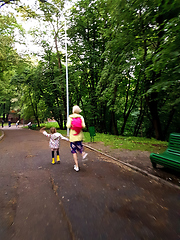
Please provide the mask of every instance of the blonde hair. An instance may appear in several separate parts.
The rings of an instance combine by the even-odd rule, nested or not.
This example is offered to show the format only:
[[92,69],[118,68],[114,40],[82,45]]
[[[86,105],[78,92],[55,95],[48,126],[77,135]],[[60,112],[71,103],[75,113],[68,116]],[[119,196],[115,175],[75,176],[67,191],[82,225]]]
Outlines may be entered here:
[[72,112],[74,113],[78,113],[77,114],[81,112],[82,111],[78,105],[74,105],[76,106],[73,106]]
[[51,127],[50,130],[51,134],[57,133],[56,132],[56,128],[55,127]]

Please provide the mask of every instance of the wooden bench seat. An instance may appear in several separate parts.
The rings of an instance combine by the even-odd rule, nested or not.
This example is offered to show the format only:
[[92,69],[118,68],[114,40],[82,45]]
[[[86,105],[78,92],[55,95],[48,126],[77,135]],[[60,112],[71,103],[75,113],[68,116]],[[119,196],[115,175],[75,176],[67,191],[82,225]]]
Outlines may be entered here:
[[178,133],[171,133],[169,139],[168,147],[164,153],[160,154],[151,153],[150,155],[150,159],[153,167],[156,168],[156,165],[159,164],[166,167],[173,169],[177,171],[180,171],[180,134]]

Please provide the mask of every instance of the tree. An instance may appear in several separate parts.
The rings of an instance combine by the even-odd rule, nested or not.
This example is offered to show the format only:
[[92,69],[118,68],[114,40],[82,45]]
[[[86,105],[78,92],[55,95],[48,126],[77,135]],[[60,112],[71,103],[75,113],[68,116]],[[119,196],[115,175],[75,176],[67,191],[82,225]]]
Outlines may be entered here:
[[19,62],[20,62],[20,58],[17,53],[13,48],[15,39],[14,38],[14,32],[16,28],[21,29],[21,27],[17,24],[16,20],[12,14],[6,16],[0,15],[0,86],[1,84],[0,93],[0,115],[2,115],[4,120],[5,120],[5,116],[8,116],[12,103],[11,99],[16,97],[16,93],[15,88],[11,83],[11,77],[12,77],[14,73],[14,69],[17,67]]
[[74,94],[72,102],[74,104],[80,104],[84,111],[85,116],[87,119],[87,125],[96,125],[96,128],[100,130],[102,129],[102,122],[105,122],[101,118],[102,107],[99,103],[99,96],[96,95],[96,90],[100,77],[102,69],[104,65],[104,60],[101,59],[101,55],[103,54],[105,47],[105,43],[106,41],[103,34],[103,29],[107,27],[108,13],[106,7],[106,1],[93,1],[88,0],[84,1],[78,1],[72,9],[71,12],[68,32],[68,36],[71,41],[71,43],[69,47],[70,51],[70,57],[72,64],[71,68],[75,73],[76,78],[73,78],[73,82],[70,85],[70,89]]
[[59,50],[59,41],[61,44],[61,48],[63,44],[62,41],[62,40],[64,36],[64,31],[63,29],[64,25],[61,19],[64,6],[64,1],[60,0],[56,1],[52,1],[52,5],[51,3],[44,3],[40,4],[40,9],[42,10],[43,14],[43,20],[44,20],[46,24],[50,24],[52,28],[51,35],[53,36],[54,40],[54,44],[56,52],[56,56],[58,61],[59,75],[59,77],[60,81],[59,81],[61,92],[60,96],[61,96],[63,102],[64,112],[66,112],[66,102],[65,85],[63,79],[64,75],[63,74],[62,59],[62,55]]
[[[160,82],[163,81],[163,76],[166,71],[161,69],[157,70],[155,63],[158,59],[159,63],[166,62],[161,53],[167,43],[172,46],[172,41],[166,36],[167,27],[170,31],[167,33],[169,34],[173,33],[174,25],[171,29],[167,26],[171,25],[171,21],[179,21],[176,9],[179,9],[179,4],[175,1],[162,1],[156,2],[152,1],[144,2],[138,0],[133,2],[125,1],[109,1],[112,7],[111,18],[111,31],[112,39],[106,46],[106,51],[104,55],[107,60],[107,64],[104,69],[106,76],[109,76],[109,80],[113,79],[112,85],[114,85],[115,77],[118,73],[120,77],[124,72],[129,79],[129,73],[133,72],[137,88],[133,90],[135,94],[133,98],[137,98],[139,94],[143,96],[144,93],[146,97],[146,102],[148,105],[152,123],[155,131],[156,139],[164,139],[162,132],[162,124],[159,116],[161,112],[162,100],[163,92],[161,87],[161,94],[153,90],[159,86],[160,86]],[[130,98],[125,98],[129,101],[135,101]],[[112,98],[114,94],[108,94]],[[131,69],[133,65],[134,70],[132,72]],[[173,34],[174,38],[178,37]],[[106,34],[110,34],[108,30]],[[175,43],[174,47],[178,47]],[[111,69],[107,67],[111,65]],[[173,68],[168,67],[169,70]],[[105,88],[104,93],[107,92]],[[114,72],[114,76],[112,77],[113,72]]]

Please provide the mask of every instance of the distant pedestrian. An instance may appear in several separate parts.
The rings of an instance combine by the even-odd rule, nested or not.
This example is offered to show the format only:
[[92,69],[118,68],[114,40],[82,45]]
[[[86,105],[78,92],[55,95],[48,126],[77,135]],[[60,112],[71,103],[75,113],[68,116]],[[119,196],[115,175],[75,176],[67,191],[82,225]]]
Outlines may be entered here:
[[59,133],[58,133],[54,127],[50,128],[50,134],[48,134],[44,129],[46,128],[44,127],[40,129],[40,132],[44,134],[46,136],[50,138],[49,145],[50,148],[52,153],[52,164],[54,165],[56,163],[55,160],[54,152],[56,151],[57,159],[57,163],[60,163],[59,150],[60,143],[60,139],[62,139],[68,141],[69,141],[69,139],[63,136]]
[[8,122],[8,126],[11,127],[11,120],[9,118]]
[[83,116],[82,117],[79,113],[82,111],[79,106],[75,105],[72,110],[73,114],[69,115],[67,123],[67,127],[70,128],[70,135],[69,139],[70,143],[71,153],[73,154],[73,158],[75,163],[74,168],[75,171],[79,171],[79,169],[77,153],[78,152],[82,154],[82,158],[85,159],[88,154],[84,152],[83,143],[82,145],[83,138],[83,136],[84,138],[82,129],[85,128],[85,122]]
[[19,127],[19,119],[16,123],[16,127]]
[[29,129],[32,127],[32,123],[30,121],[27,125]]
[[1,124],[2,122],[2,129],[4,125],[4,121],[3,118]]

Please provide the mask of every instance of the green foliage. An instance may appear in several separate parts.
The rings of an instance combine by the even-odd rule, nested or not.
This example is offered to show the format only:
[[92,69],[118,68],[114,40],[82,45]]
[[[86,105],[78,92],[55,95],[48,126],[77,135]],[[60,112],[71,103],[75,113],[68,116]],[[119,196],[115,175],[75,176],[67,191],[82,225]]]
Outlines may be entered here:
[[[180,69],[179,65],[180,21],[179,15],[180,5],[179,1],[161,0],[156,1],[152,0],[148,1],[137,0],[133,1],[121,0],[79,0],[72,7],[69,15],[66,14],[68,28],[69,94],[70,110],[75,103],[81,106],[87,127],[95,126],[97,132],[128,136],[133,136],[153,137],[157,139],[167,139],[171,131],[180,132],[179,123],[180,106],[179,83],[179,75]],[[50,2],[42,2],[38,5],[41,12],[31,11],[26,4],[22,13],[25,18],[30,16],[37,19],[42,20],[47,29],[33,29],[31,32],[35,42],[41,46],[43,50],[41,54],[42,59],[37,66],[27,65],[21,61],[21,67],[17,67],[18,58],[12,47],[14,41],[12,33],[16,25],[15,19],[7,18],[2,20],[7,24],[1,24],[2,37],[0,55],[1,60],[0,67],[0,80],[3,86],[0,90],[1,104],[0,109],[4,108],[4,99],[8,99],[6,107],[12,106],[9,95],[17,96],[23,108],[22,113],[28,118],[33,115],[37,122],[53,116],[57,121],[61,129],[65,126],[66,116],[66,88],[64,60],[64,54],[58,50],[64,47],[64,23],[60,17],[64,9],[64,1],[55,0]],[[13,95],[17,88],[17,94]],[[50,41],[48,37],[55,40]]]
[[[159,141],[155,139],[151,138],[153,139],[138,137],[129,137],[109,135],[109,134],[96,133],[95,140],[95,142],[103,142],[105,146],[110,146],[111,148],[118,149],[138,150],[142,151],[157,152],[162,152],[166,149],[168,144],[167,142]],[[89,133],[85,132],[84,134],[85,136],[85,142],[89,142],[90,140],[90,138]]]
[[[120,121],[122,125],[120,134],[124,134],[130,121],[131,124],[131,115],[132,111],[139,112],[134,133],[137,132],[139,127],[142,123],[145,116],[149,115],[150,119],[150,124],[155,128],[155,134],[150,136],[155,136],[160,139],[164,139],[167,134],[168,125],[171,121],[174,113],[170,110],[179,108],[179,99],[178,89],[179,88],[177,72],[178,72],[178,60],[179,52],[174,49],[179,49],[177,41],[179,38],[179,34],[176,34],[179,27],[179,18],[177,9],[180,9],[180,4],[175,0],[173,4],[169,1],[161,1],[157,2],[153,1],[113,1],[108,1],[110,9],[111,18],[110,31],[108,30],[104,33],[112,38],[107,44],[103,57],[107,60],[102,73],[98,88],[98,92],[102,94],[101,100],[105,102],[115,113],[117,119],[123,117],[123,121]],[[166,120],[163,124],[162,119]],[[170,60],[173,55],[173,61]],[[166,108],[166,117],[164,111]]]
[[[155,139],[151,138],[152,139],[147,138],[137,137],[127,137],[110,135],[108,134],[96,133],[95,140],[95,142],[103,142],[105,146],[109,146],[112,148],[121,149],[136,150],[153,152],[157,152],[161,153],[162,152],[167,148],[168,143],[164,141],[159,141]],[[68,135],[66,130],[58,130],[58,125],[56,122],[53,122],[49,123],[41,124],[41,127],[46,127],[46,129],[50,129],[52,127],[56,127],[57,131],[64,135],[64,136]],[[84,142],[90,142],[90,136],[89,132],[84,132]]]
[[7,118],[9,113],[10,109],[16,109],[16,111],[18,107],[17,104],[17,99],[18,95],[16,91],[16,86],[12,85],[11,82],[11,78],[14,74],[15,73],[15,69],[17,68],[20,61],[20,58],[17,53],[13,48],[14,42],[15,41],[14,34],[16,27],[21,28],[17,23],[15,17],[11,14],[10,14],[6,16],[0,15],[0,86],[1,84],[0,93],[0,114],[4,119]]
[[[46,127],[46,129],[50,129],[51,127],[55,127],[57,130],[59,127],[59,126],[57,122],[44,122],[46,123],[42,123],[41,126],[42,127]],[[63,130],[64,132],[66,131],[64,130]]]
[[72,69],[76,76],[70,79],[70,92],[73,92],[71,103],[71,107],[74,104],[80,104],[82,108],[87,119],[87,125],[97,125],[98,129],[102,128],[102,124],[99,120],[99,116],[101,115],[101,105],[98,104],[98,100],[99,96],[96,94],[96,90],[104,63],[101,58],[101,54],[102,55],[105,48],[105,40],[102,29],[106,26],[107,17],[108,19],[106,8],[105,1],[95,1],[93,2],[88,0],[86,1],[78,1],[72,9],[70,17],[70,26],[71,26],[68,30],[68,35],[71,40],[71,44],[69,47],[71,55],[71,60],[73,65],[70,69],[70,74]]

